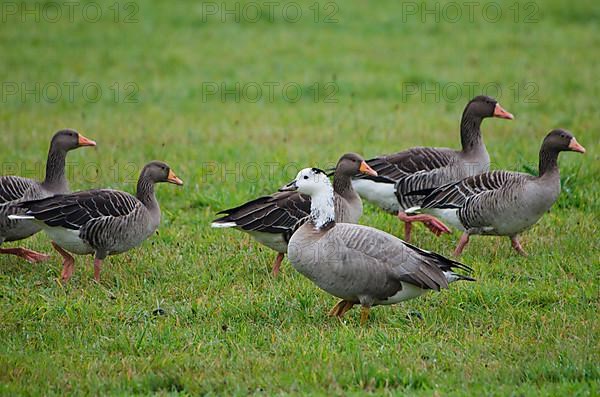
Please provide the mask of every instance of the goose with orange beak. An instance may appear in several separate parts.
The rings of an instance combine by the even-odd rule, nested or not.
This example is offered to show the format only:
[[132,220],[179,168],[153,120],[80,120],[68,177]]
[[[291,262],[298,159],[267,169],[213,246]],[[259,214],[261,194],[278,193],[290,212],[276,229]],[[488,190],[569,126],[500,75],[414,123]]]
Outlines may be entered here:
[[560,177],[557,161],[559,153],[563,151],[572,151],[585,154],[585,148],[581,146],[570,132],[562,129],[555,129],[548,134],[543,141],[539,154],[539,176],[534,176],[522,173],[506,171],[493,171],[480,174],[433,190],[423,201],[422,205],[406,210],[409,214],[423,212],[439,217],[464,232],[455,250],[455,255],[459,256],[467,244],[471,235],[490,235],[510,237],[512,246],[520,255],[527,256],[519,241],[519,235],[533,225],[550,209],[557,199],[561,190]]
[[155,194],[154,187],[156,183],[166,182],[178,185],[184,184],[167,164],[159,161],[152,161],[142,169],[137,185],[137,191],[135,196],[125,192],[110,189],[90,190],[64,195],[59,195],[40,200],[28,201],[18,204],[26,212],[11,218],[21,220],[28,219],[41,226],[52,241],[53,246],[63,257],[62,281],[68,281],[73,274],[75,261],[71,254],[85,255],[94,254],[94,279],[99,282],[102,262],[107,256],[119,254],[138,246],[155,232],[160,223],[161,213]]
[[408,215],[405,209],[420,205],[424,195],[414,195],[415,191],[434,188],[489,170],[490,158],[483,140],[480,128],[483,120],[490,117],[513,120],[514,116],[508,112],[493,98],[486,96],[476,96],[466,106],[462,115],[460,127],[461,150],[435,147],[416,147],[392,154],[375,157],[366,162],[380,175],[376,177],[365,175],[357,175],[353,181],[354,187],[363,199],[372,202],[384,210],[397,216],[405,225],[405,240],[410,241],[413,222],[421,222],[436,235],[451,231],[445,224],[428,214]]
[[[68,182],[65,175],[65,165],[67,153],[80,147],[89,146],[96,146],[95,142],[85,137],[73,129],[66,129],[56,132],[51,141],[47,159],[45,179],[40,182],[31,179],[14,176],[8,176],[0,177],[0,245],[5,242],[22,240],[40,231],[41,227],[32,222],[9,219],[9,215],[16,215],[22,213],[17,204],[24,200],[40,199],[58,194],[64,194],[69,192]],[[50,256],[21,247],[14,248],[0,248],[0,253],[13,255],[24,259],[32,263],[47,260]]]
[[[279,192],[252,200],[240,206],[219,212],[223,216],[213,221],[211,226],[215,228],[235,228],[249,234],[260,243],[270,248],[278,253],[272,267],[273,274],[277,275],[288,246],[288,241],[299,226],[303,224],[310,213],[311,202],[310,197],[284,187]],[[333,174],[334,201],[336,220],[347,223],[357,223],[362,214],[362,201],[352,185],[352,177],[358,173],[374,176],[378,174],[365,161],[361,156],[355,153],[346,153],[339,159]]]

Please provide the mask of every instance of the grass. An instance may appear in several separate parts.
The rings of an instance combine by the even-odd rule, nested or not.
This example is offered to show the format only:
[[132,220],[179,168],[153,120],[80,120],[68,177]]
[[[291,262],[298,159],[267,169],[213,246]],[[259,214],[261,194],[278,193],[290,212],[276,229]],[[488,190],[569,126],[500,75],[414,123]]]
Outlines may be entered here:
[[[115,24],[110,1],[96,3],[105,15],[95,24],[76,13],[72,23],[64,16],[56,23],[26,19],[4,12],[0,35],[3,100],[0,109],[2,173],[39,174],[51,133],[62,127],[74,127],[99,143],[97,150],[82,149],[70,154],[72,189],[108,186],[133,192],[137,173],[144,163],[155,158],[167,161],[187,185],[158,187],[163,216],[159,232],[137,249],[106,261],[101,284],[93,283],[90,258],[78,258],[75,276],[67,286],[59,284],[60,260],[56,254],[48,263],[31,265],[11,257],[0,257],[0,394],[13,395],[109,394],[114,395],[284,394],[357,395],[598,395],[600,387],[598,311],[600,180],[597,54],[600,48],[598,10],[593,1],[567,2],[537,2],[537,23],[514,22],[509,2],[500,2],[504,16],[495,24],[476,13],[473,23],[463,17],[456,23],[408,16],[396,1],[338,3],[337,24],[315,23],[309,2],[299,2],[305,14],[296,24],[282,19],[220,23],[219,16],[204,19],[200,2],[157,2],[139,4],[134,23],[123,22],[127,3],[118,3],[121,13]],[[552,127],[569,128],[589,152],[584,156],[565,152],[559,159],[565,190],[552,210],[522,238],[530,257],[515,257],[506,238],[474,237],[461,260],[474,268],[478,282],[451,286],[450,290],[394,306],[374,309],[368,326],[360,328],[356,309],[340,322],[325,315],[336,301],[294,271],[286,260],[281,276],[275,279],[268,273],[274,254],[238,231],[210,230],[209,223],[216,212],[278,188],[304,166],[330,166],[347,150],[370,156],[418,145],[458,146],[458,120],[470,93],[461,88],[461,96],[408,94],[406,88],[449,87],[474,82],[500,84],[499,101],[517,120],[485,120],[483,134],[495,168],[535,171],[540,142]],[[337,83],[336,103],[315,102],[309,93],[293,104],[277,93],[272,101],[220,100],[218,95],[202,98],[206,82],[229,87],[255,82],[297,83],[306,93],[313,87],[326,94],[326,83]],[[92,101],[77,89],[71,101],[65,93],[55,104],[47,100],[53,93],[21,96],[28,87],[96,82],[104,95]],[[367,204],[362,222],[401,236],[403,227],[394,218]],[[450,255],[458,235],[435,238],[420,227],[414,241],[420,246]],[[21,243],[30,248],[51,253],[48,240],[41,234]],[[118,101],[110,92],[118,81]],[[123,98],[134,92],[132,104]],[[16,83],[19,93],[9,94]]]

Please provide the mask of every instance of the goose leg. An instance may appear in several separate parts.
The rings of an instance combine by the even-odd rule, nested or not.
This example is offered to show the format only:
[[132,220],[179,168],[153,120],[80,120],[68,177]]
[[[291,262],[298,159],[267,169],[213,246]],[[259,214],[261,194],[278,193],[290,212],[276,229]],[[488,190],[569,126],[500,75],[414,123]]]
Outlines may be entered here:
[[405,220],[404,225],[405,236],[404,240],[407,242],[409,242],[411,241],[411,237],[412,223],[410,222],[406,222]]
[[331,316],[341,317],[349,310],[354,306],[354,303],[349,301],[344,300],[340,300],[331,310],[328,315]]
[[349,301],[346,301],[345,306],[342,307],[340,312],[338,316],[340,317],[344,316],[346,312],[350,310],[354,305],[354,303]]
[[469,240],[469,235],[467,232],[463,233],[456,248],[453,255],[457,257],[461,255],[466,245],[468,244]]
[[47,260],[51,257],[48,255],[27,249],[25,248],[19,247],[17,248],[0,248],[0,253],[5,254],[9,254],[17,256],[26,260],[31,263],[35,263]]
[[67,251],[63,249],[54,242],[51,242],[54,248],[63,258],[63,269],[61,273],[61,279],[65,282],[69,281],[74,271],[74,258]]
[[341,311],[342,307],[345,306],[345,300],[340,300],[330,311],[328,314],[330,316],[338,316]]
[[96,258],[94,260],[94,278],[96,282],[100,282],[100,274],[102,262],[102,259]]
[[518,236],[512,236],[511,239],[511,243],[513,248],[521,255],[525,257],[529,256],[528,255],[527,252],[523,249],[518,239]]
[[410,240],[411,222],[421,222],[432,232],[437,236],[439,236],[444,233],[450,233],[450,229],[442,222],[436,218],[430,215],[426,214],[407,215],[404,211],[399,211],[398,218],[404,222],[405,222],[405,239],[408,243]]
[[361,326],[364,326],[366,323],[368,319],[370,311],[370,307],[368,306],[361,306],[360,323]]
[[273,276],[275,276],[276,277],[279,273],[281,264],[284,258],[284,253],[278,253],[278,254],[273,264],[272,269]]

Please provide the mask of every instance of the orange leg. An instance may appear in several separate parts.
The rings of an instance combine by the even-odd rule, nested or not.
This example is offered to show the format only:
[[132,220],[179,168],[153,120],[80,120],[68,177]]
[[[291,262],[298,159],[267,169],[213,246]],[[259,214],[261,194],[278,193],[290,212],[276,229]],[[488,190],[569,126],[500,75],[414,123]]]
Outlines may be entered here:
[[341,317],[354,306],[354,303],[349,301],[344,300],[340,300],[329,312],[329,316],[332,316]]
[[528,255],[527,252],[523,249],[518,239],[518,236],[515,236],[511,237],[511,244],[514,249],[521,255],[525,257],[529,256]]
[[402,211],[399,211],[398,217],[401,221],[405,222],[405,241],[409,242],[411,237],[411,222],[421,222],[432,232],[437,236],[439,236],[444,233],[450,233],[450,229],[442,222],[436,218],[428,214],[424,214],[408,215]]
[[278,254],[273,264],[272,270],[273,276],[277,277],[276,276],[279,274],[281,264],[284,258],[284,253],[278,253]]
[[54,248],[63,258],[63,269],[61,273],[61,278],[64,282],[68,282],[72,275],[74,271],[74,266],[75,262],[73,256],[54,242],[51,242]]
[[366,306],[361,306],[360,325],[363,326],[367,323],[370,311],[370,307]]
[[0,248],[0,253],[14,255],[24,259],[31,263],[35,263],[47,260],[51,257],[45,254],[40,253],[21,247],[17,248]]
[[95,281],[99,282],[100,280],[100,275],[102,260],[97,258],[95,258],[94,261],[94,277]]
[[454,252],[454,256],[459,257],[462,253],[462,252],[469,241],[469,234],[465,232],[466,233],[463,233],[456,248]]

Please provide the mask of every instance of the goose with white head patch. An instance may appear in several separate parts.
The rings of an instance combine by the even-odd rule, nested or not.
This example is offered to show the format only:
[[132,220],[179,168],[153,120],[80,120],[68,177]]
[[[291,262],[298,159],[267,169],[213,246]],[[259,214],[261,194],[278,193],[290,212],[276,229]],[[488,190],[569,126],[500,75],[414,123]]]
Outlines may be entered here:
[[341,299],[331,311],[329,315],[341,317],[356,304],[361,304],[361,325],[367,321],[370,308],[375,305],[388,305],[414,298],[432,290],[447,288],[449,283],[460,280],[474,280],[469,277],[455,273],[454,268],[468,272],[472,271],[469,267],[440,255],[417,248],[385,232],[366,226],[336,222],[333,199],[333,190],[329,180],[324,172],[315,168],[308,168],[299,172],[295,180],[281,190],[296,191],[311,196],[311,214],[307,222],[298,229],[292,236],[289,243],[288,252],[289,259],[295,269],[308,278],[325,291]]
[[[294,191],[284,191],[261,197],[234,208],[218,212],[226,215],[213,221],[211,226],[215,228],[236,228],[249,234],[260,243],[278,252],[272,268],[273,274],[277,275],[288,246],[289,239],[310,213],[311,201],[310,196]],[[361,156],[355,153],[346,153],[339,159],[334,172],[333,181],[335,219],[340,222],[357,223],[362,213],[362,201],[352,186],[351,178],[358,173],[363,173],[376,176],[376,172],[369,167]]]

